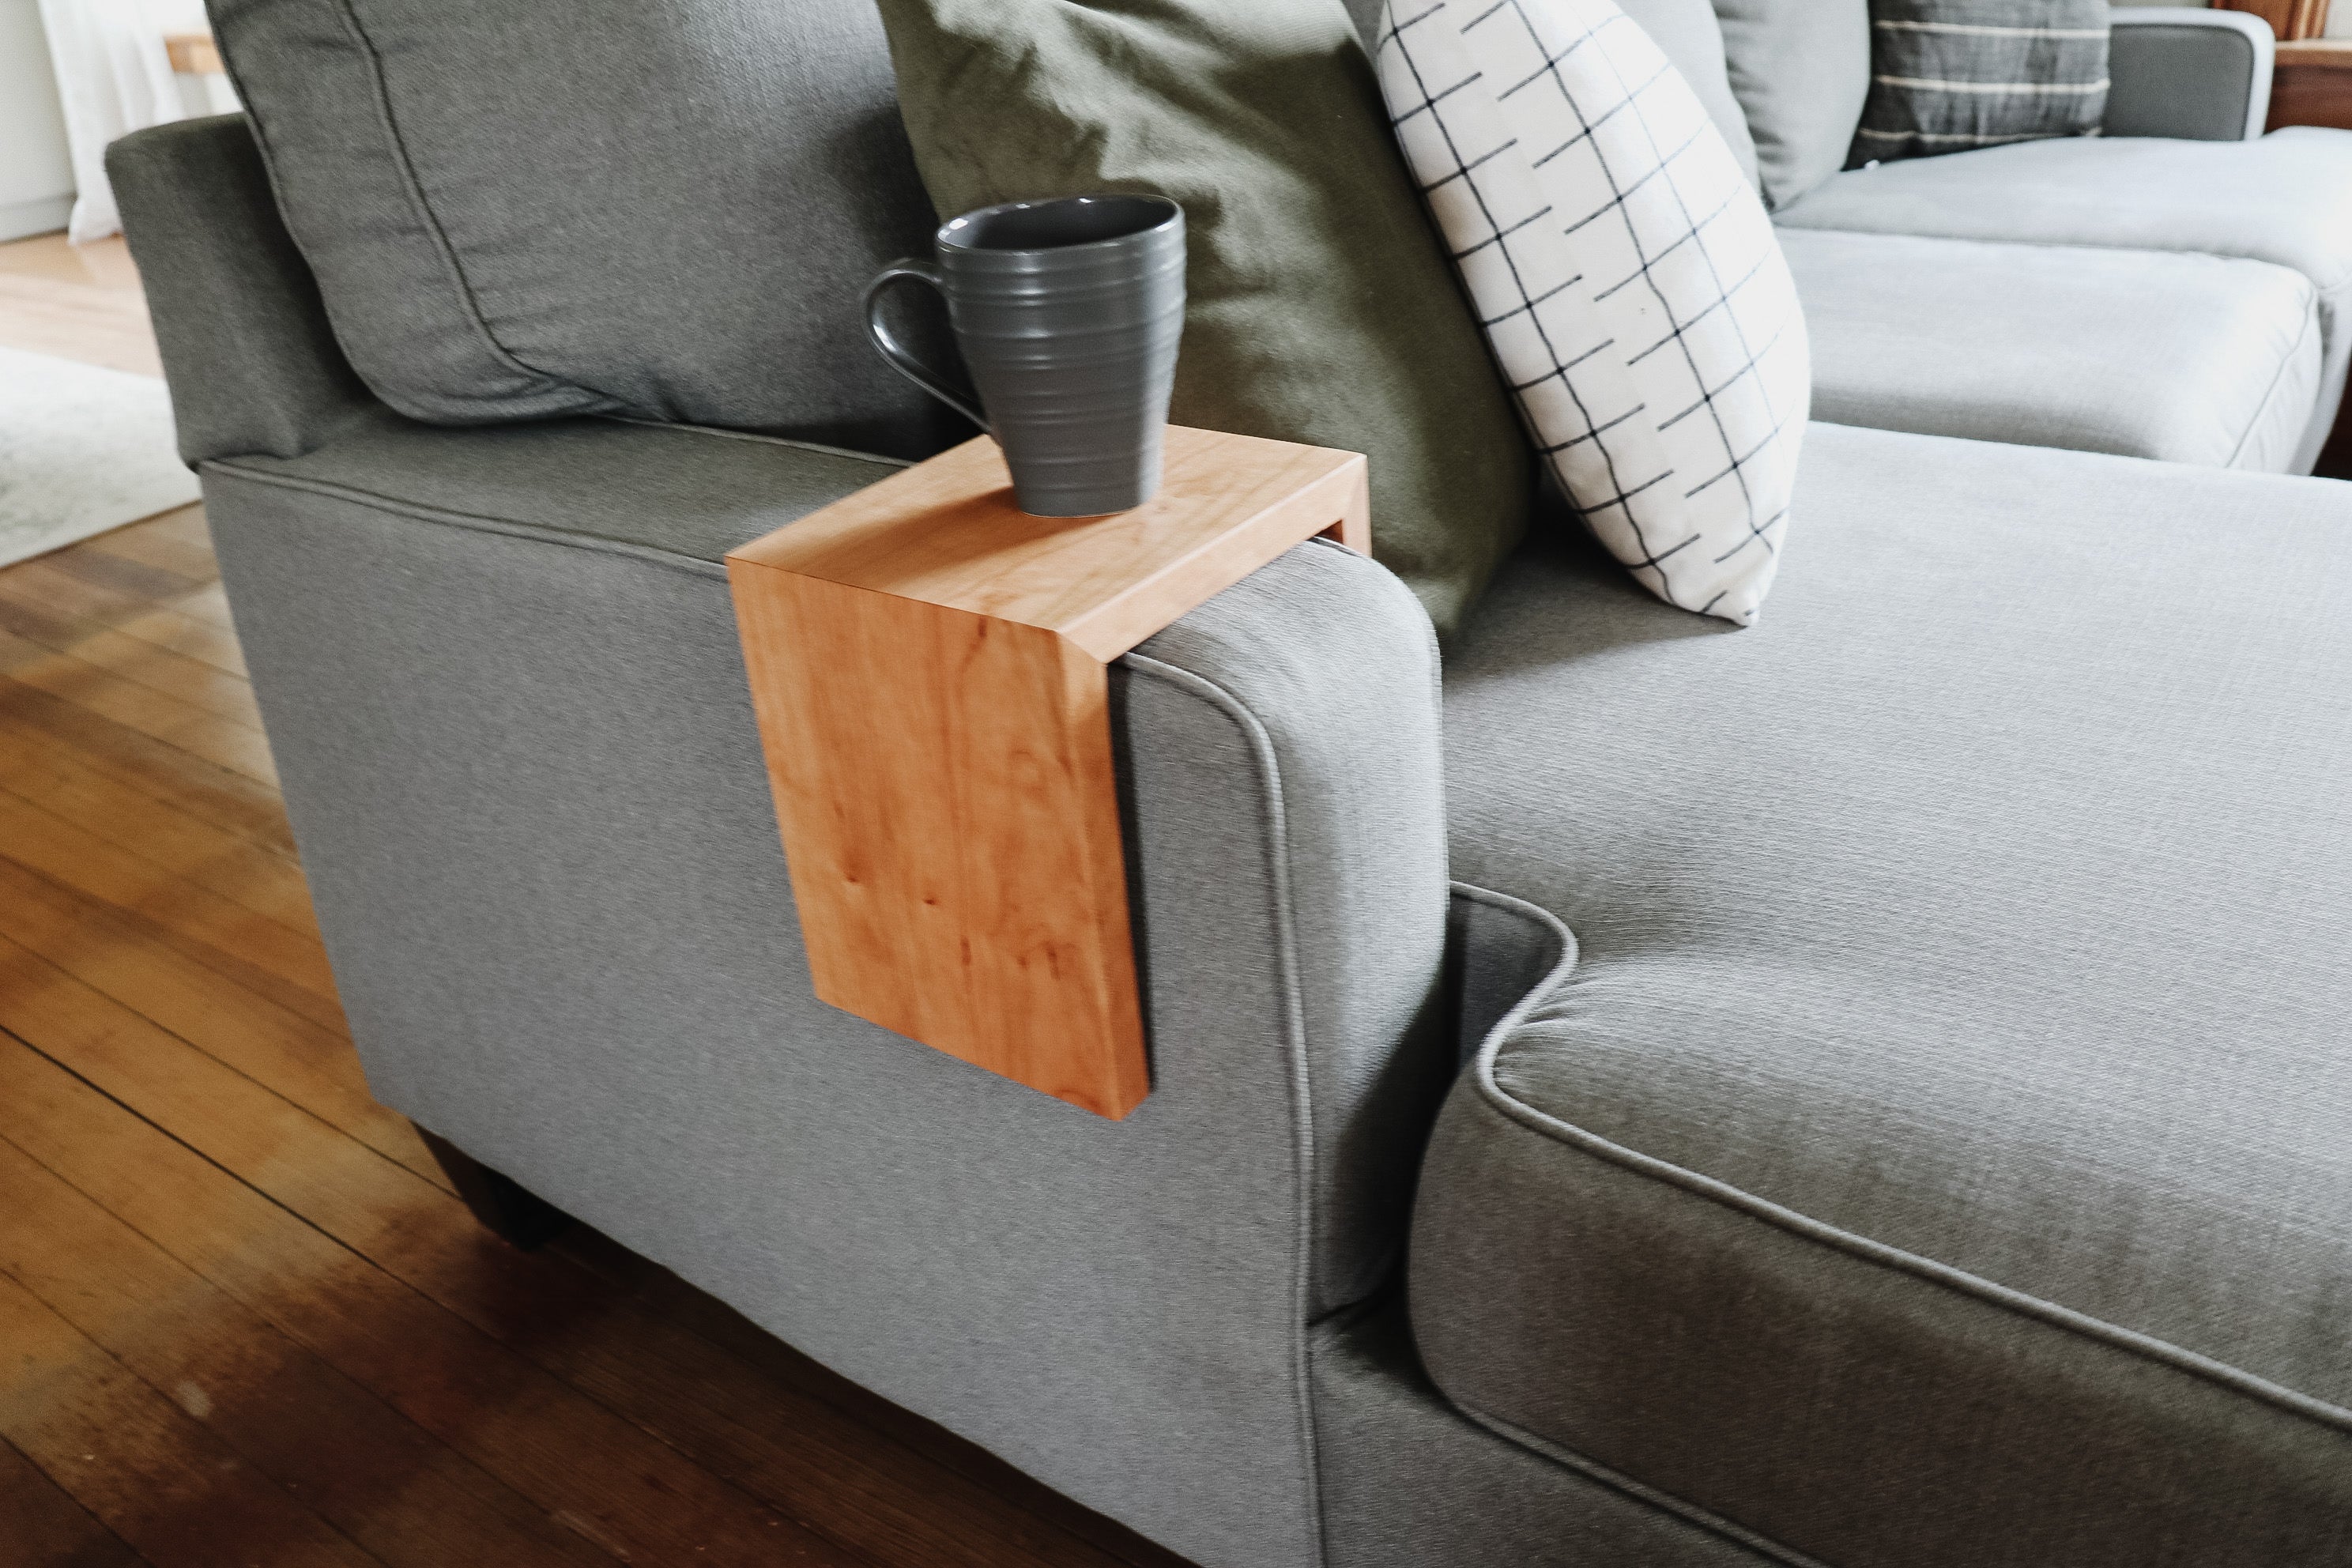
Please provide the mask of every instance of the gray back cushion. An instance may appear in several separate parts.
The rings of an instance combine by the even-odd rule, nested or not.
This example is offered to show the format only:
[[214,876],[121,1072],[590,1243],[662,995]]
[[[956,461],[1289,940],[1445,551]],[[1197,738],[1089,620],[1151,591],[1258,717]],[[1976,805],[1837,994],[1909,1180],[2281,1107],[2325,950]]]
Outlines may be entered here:
[[1713,0],[1722,32],[1731,89],[1744,110],[1752,136],[1764,200],[1775,210],[1790,205],[1844,166],[1871,84],[1871,21],[1867,0]]
[[211,0],[215,27],[254,123],[288,226],[318,279],[335,332],[357,372],[388,405],[417,419],[462,425],[596,412],[757,429],[906,455],[936,449],[956,426],[882,365],[863,338],[858,295],[880,264],[926,247],[934,223],[897,116],[888,57],[870,0]]
[[1733,91],[1727,71],[1725,38],[1710,0],[1619,0],[1621,9],[1648,34],[1687,80],[1751,182],[1758,182],[1760,173],[1758,151],[1741,105]]

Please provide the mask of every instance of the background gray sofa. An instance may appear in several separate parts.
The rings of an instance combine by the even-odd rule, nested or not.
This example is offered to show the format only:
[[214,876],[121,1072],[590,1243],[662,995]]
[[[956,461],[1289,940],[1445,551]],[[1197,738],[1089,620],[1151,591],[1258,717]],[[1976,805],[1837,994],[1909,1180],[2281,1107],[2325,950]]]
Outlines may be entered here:
[[1736,147],[1752,150],[1807,311],[1815,364],[1815,417],[1841,423],[2281,472],[2310,473],[2335,423],[2352,355],[2352,333],[2339,324],[2352,282],[2352,133],[2298,127],[2263,137],[2273,44],[2267,25],[2244,14],[2159,7],[2117,8],[2105,133],[1843,170],[1868,84],[1868,14],[1863,0],[1636,0],[1626,8],[1661,40]]
[[[794,439],[856,427],[919,450],[919,404],[881,377],[809,384],[806,425],[781,437],[577,416],[455,429],[394,415],[348,365],[241,121],[144,132],[110,159],[344,1001],[377,1095],[488,1164],[720,1296],[809,1353],[1205,1564],[2312,1565],[2352,1561],[2351,821],[2342,693],[2352,672],[2352,493],[2337,484],[1822,423],[1809,432],[1791,557],[1759,626],[1733,632],[1654,603],[1565,527],[1541,528],[1441,662],[1417,602],[1379,566],[1326,544],[1302,546],[1148,642],[1116,671],[1155,1089],[1128,1121],[1108,1123],[824,1006],[809,991],[719,557],[894,462]],[[887,137],[890,75],[864,5],[592,2],[545,11],[569,38],[572,112],[697,86],[698,51],[648,56],[644,29],[724,24],[744,134],[798,139],[806,264],[707,246],[698,266],[752,268],[822,362],[857,342],[855,308],[835,294],[929,220],[908,171],[829,207],[827,147]],[[576,147],[499,148],[520,204]],[[457,23],[458,8],[407,0],[372,11],[378,35]],[[1881,171],[1838,176],[1798,205],[1862,202]],[[635,153],[686,170],[730,150],[673,142]],[[490,101],[455,82],[436,110],[461,124]],[[220,8],[229,52],[268,47]]]

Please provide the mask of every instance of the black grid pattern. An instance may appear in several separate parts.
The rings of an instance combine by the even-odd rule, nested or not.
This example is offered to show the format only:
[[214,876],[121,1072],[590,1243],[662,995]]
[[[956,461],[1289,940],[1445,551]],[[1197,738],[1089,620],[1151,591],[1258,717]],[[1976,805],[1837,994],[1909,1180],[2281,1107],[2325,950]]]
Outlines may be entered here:
[[1378,37],[1377,59],[1393,124],[1538,447],[1593,531],[1643,584],[1669,603],[1744,624],[1752,619],[1775,571],[1809,395],[1810,366],[1796,292],[1760,203],[1687,84],[1612,0],[1391,0]]

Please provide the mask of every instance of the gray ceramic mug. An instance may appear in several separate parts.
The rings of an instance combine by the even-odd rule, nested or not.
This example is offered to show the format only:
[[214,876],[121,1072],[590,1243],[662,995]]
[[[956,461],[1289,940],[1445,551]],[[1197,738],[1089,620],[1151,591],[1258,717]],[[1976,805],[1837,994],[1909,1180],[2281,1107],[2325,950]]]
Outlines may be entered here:
[[[937,265],[909,258],[883,269],[865,294],[869,335],[887,360],[919,386],[975,420],[998,439],[1023,510],[1043,516],[1090,516],[1129,510],[1150,499],[1159,489],[1165,425],[1184,311],[1185,217],[1175,201],[1150,195],[1103,195],[995,205],[956,217],[936,231]],[[956,338],[978,390],[980,407],[907,351],[880,319],[880,295],[900,279],[926,281],[943,294]]]

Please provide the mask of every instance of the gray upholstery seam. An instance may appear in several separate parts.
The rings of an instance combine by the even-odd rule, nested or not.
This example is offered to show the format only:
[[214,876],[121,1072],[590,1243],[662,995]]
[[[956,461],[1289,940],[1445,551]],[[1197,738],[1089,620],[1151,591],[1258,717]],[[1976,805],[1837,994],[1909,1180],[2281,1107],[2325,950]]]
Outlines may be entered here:
[[[1513,896],[1448,879],[1449,900],[1483,903],[1523,921],[1551,939],[1556,955],[1548,969],[1481,1037],[1481,1042],[1517,1026],[1563,984],[1578,960],[1579,947],[1572,931],[1552,912]],[[1384,1251],[1378,1280],[1364,1293],[1335,1306],[1307,1321],[1312,1331],[1342,1322],[1377,1300],[1396,1279],[1408,1247],[1402,1238]]]
[[2084,240],[2024,239],[1935,234],[1918,234],[1891,230],[1842,229],[1821,226],[1778,226],[1777,232],[1895,243],[1925,243],[1940,247],[1948,246],[1984,249],[2072,252],[2122,252],[2162,263],[2173,260],[2204,260],[2229,266],[2243,265],[2276,268],[2304,281],[2316,298],[2323,293],[2318,285],[2294,265],[2253,256],[2207,251],[2160,249],[2143,245],[2113,245]]
[[376,111],[392,150],[393,161],[417,219],[432,237],[433,246],[461,300],[474,331],[496,358],[554,388],[567,388],[602,399],[609,405],[625,401],[527,363],[499,342],[490,328],[476,293],[440,221],[426,198],[392,109],[383,58],[357,16],[352,0],[335,0],[335,9],[365,58]]
[[789,447],[866,462],[893,468],[905,468],[917,466],[909,460],[794,438],[680,421],[660,420],[608,413],[588,416],[609,422],[653,429],[685,431],[715,437]]
[[1549,932],[1558,945],[1558,954],[1550,967],[1490,1029],[1481,1042],[1480,1052],[1522,1025],[1535,1009],[1551,997],[1566,981],[1580,956],[1580,947],[1572,931],[1559,915],[1533,902],[1458,880],[1449,880],[1449,889],[1454,897],[1487,905]]
[[[1828,236],[1843,239],[1883,240],[2035,251],[2126,251],[2147,258],[2200,259],[2226,265],[2242,263],[2276,268],[2300,279],[2312,293],[2313,310],[2306,317],[2294,350],[2299,350],[2315,325],[2322,332],[2322,360],[2315,396],[2325,397],[2327,384],[2326,331],[2323,321],[2326,291],[2305,273],[2290,265],[2255,257],[2200,251],[2150,250],[2143,247],[2118,247],[2082,241],[2021,240],[1938,235],[1915,235],[1882,231],[1775,225],[1776,232]],[[2293,349],[2282,360],[2266,392],[2222,467],[2233,469],[2253,435],[2262,427],[2263,419],[2295,356]],[[2137,456],[2117,451],[2114,456]],[[1953,437],[1966,439],[1990,439],[1986,437]],[[2306,437],[2298,436],[2297,446]]]
[[1494,1070],[1504,1039],[1499,1035],[1483,1047],[1473,1070],[1480,1096],[1496,1113],[1591,1158],[1732,1210],[1790,1236],[1990,1306],[2040,1325],[2125,1352],[2352,1436],[2352,1411],[2277,1384],[2238,1367],[1805,1215],[1725,1182],[1621,1145],[1528,1104],[1500,1087]]
[[[293,212],[269,150],[271,140],[270,129],[260,113],[252,106],[255,100],[239,76],[234,56],[225,48],[220,51],[223,67],[237,101],[245,106],[246,117],[278,216],[289,243],[317,288],[316,274],[294,233]],[[317,301],[319,312],[352,376],[358,377],[349,349],[320,288]]]
[[[1517,1445],[1693,1525],[1798,1568],[1824,1568],[1813,1561],[1718,1515],[1633,1479],[1455,1398],[1440,1387],[1436,1390],[1450,1406],[1504,1440]],[[1559,955],[1551,966],[1489,1030],[1480,1050],[1500,1044],[1565,983],[1580,957],[1580,948],[1571,928],[1553,911],[1517,897],[1457,880],[1449,883],[1454,896],[1501,910],[1550,933],[1559,945]]]
[[[2037,245],[2046,247],[2127,251],[2147,255],[2205,256],[2220,260],[2243,260],[2280,267],[2304,277],[2318,294],[2324,337],[2340,303],[2352,300],[2352,267],[2343,268],[2332,283],[2316,277],[2298,263],[2237,250],[2227,251],[2196,247],[2158,246],[2144,240],[2106,241],[2080,237],[2068,240],[2025,241],[1933,234],[1915,235],[1890,230],[1844,230],[1826,224],[1782,223],[1776,216],[1775,226],[1818,232],[1885,234],[1898,237],[1968,239],[1969,243]],[[1841,170],[1832,180],[1871,173],[1867,169]],[[2242,143],[2218,142],[2200,145],[2246,145]],[[1995,153],[2005,149],[1995,148],[1978,151]],[[2036,142],[2013,144],[2032,147]]]
[[[1827,1568],[1744,1528],[1591,1460],[1575,1451],[1454,1400],[1429,1378],[1424,1366],[1421,1374],[1427,1391],[1444,1410],[1459,1415],[1506,1444],[1528,1450],[1538,1458],[1574,1470],[1597,1485],[1622,1493],[1638,1504],[1672,1516],[1689,1526],[1784,1563],[1790,1568]],[[1328,1365],[1334,1353],[1344,1354],[1344,1337],[1363,1321],[1391,1304],[1391,1293],[1383,1290],[1328,1314],[1310,1329],[1310,1360]],[[1465,893],[1486,896],[1487,890],[1459,884]],[[1408,1342],[1411,1338],[1409,1301],[1404,1305]],[[1556,917],[1538,910],[1547,923],[1557,923]],[[1495,895],[1489,901],[1507,900],[1508,895]]]
[[[2317,279],[2295,263],[2242,251],[2226,251],[2196,247],[2158,247],[2147,241],[2104,241],[2082,237],[2064,240],[2000,239],[1937,234],[1915,235],[1888,230],[1841,230],[1825,225],[1797,225],[1787,226],[1810,232],[1876,234],[1890,237],[1950,240],[1975,245],[2032,247],[2040,248],[2119,251],[2147,256],[2200,256],[2225,262],[2241,261],[2281,268],[2305,279],[2318,295],[2323,319],[2329,313],[2331,299],[2339,294],[2352,294],[2352,268],[2347,268],[2332,286]],[[1841,174],[1860,174],[1867,171],[1841,171]],[[2233,145],[2230,143],[2206,143],[2210,145]],[[2001,149],[1979,149],[1993,153]]]
[[1120,656],[1120,663],[1137,674],[1157,679],[1223,714],[1234,728],[1257,763],[1264,812],[1265,858],[1272,883],[1277,963],[1284,1000],[1284,1030],[1290,1041],[1290,1083],[1294,1132],[1294,1211],[1303,1217],[1292,1247],[1291,1321],[1292,1403],[1307,1495],[1307,1516],[1317,1559],[1324,1559],[1329,1536],[1320,1484],[1318,1447],[1314,1425],[1307,1334],[1316,1239],[1318,1184],[1307,1040],[1288,869],[1286,819],[1277,753],[1265,726],[1234,692],[1202,676],[1131,650]]
[[[2317,326],[2317,289],[2307,278],[2303,279],[2310,292],[2310,300],[2297,339],[2282,359],[2263,398],[2258,403],[2226,466],[2235,468],[2254,434],[2263,426],[2264,419],[2284,384],[2285,375]],[[2298,433],[2295,445],[2300,446],[2303,434]],[[2325,368],[2323,363],[2321,373],[2324,385]]]
[[212,468],[247,480],[364,506],[416,521],[627,557],[697,577],[724,581],[727,574],[722,563],[656,547],[517,521],[455,511],[343,485],[253,468],[237,459],[211,458],[199,465],[199,472]]
[[1510,1442],[1692,1525],[1792,1568],[1831,1568],[1828,1564],[1706,1509],[1641,1481],[1569,1447],[1446,1395],[1447,1402],[1469,1419],[1503,1440]]
[[[1442,715],[1444,710],[1444,655],[1433,623],[1429,620],[1424,610],[1422,618],[1423,629],[1423,646],[1429,658],[1430,690],[1433,710]],[[1318,533],[1303,542],[1306,545],[1339,552],[1360,559],[1375,560],[1370,552],[1358,551],[1325,534]],[[1418,607],[1419,599],[1405,589],[1406,594]]]

